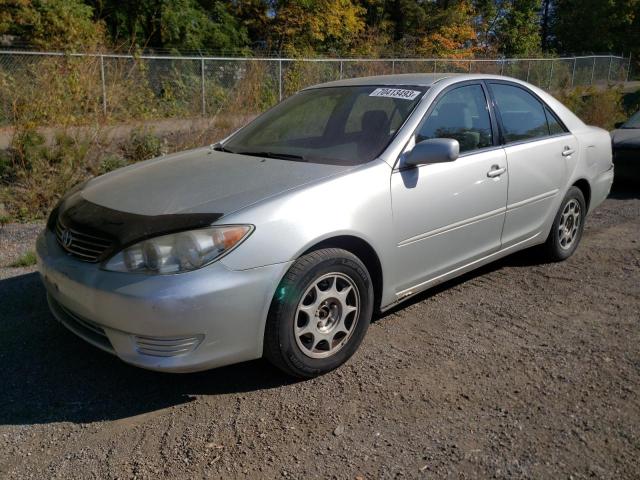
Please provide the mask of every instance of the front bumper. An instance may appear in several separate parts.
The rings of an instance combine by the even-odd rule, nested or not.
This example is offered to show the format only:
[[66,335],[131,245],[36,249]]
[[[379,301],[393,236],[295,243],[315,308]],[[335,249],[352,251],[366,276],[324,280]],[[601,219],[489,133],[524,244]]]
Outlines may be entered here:
[[66,254],[59,246],[52,233],[46,230],[38,238],[36,245],[38,268],[47,291],[51,310],[55,317],[69,329],[92,344],[116,355],[126,362],[144,368],[161,371],[182,372],[198,371],[261,357],[265,321],[271,300],[281,278],[289,267],[290,262],[239,271],[229,270],[221,260],[196,271],[175,275],[149,275],[102,271],[98,265],[80,261]]

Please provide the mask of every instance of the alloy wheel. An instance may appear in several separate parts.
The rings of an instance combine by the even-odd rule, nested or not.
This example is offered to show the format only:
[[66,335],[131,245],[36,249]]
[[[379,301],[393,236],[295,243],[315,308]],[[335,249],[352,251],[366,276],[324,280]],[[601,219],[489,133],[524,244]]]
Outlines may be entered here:
[[575,199],[571,199],[566,205],[562,212],[558,228],[559,244],[561,248],[567,250],[571,248],[577,238],[580,227],[581,217],[581,208],[579,202]]
[[297,344],[305,355],[312,358],[324,358],[334,355],[346,344],[354,331],[360,314],[360,294],[353,280],[348,276],[341,273],[333,272],[321,276],[313,281],[302,296],[297,308],[294,326],[294,333]]

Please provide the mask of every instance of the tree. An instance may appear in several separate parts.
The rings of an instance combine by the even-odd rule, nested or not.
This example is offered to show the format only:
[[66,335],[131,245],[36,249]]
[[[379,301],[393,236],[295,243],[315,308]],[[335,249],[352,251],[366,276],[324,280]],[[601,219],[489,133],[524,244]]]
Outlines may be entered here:
[[554,0],[554,19],[552,23],[552,31],[555,41],[555,47],[560,51],[570,53],[589,53],[618,52],[636,50],[640,47],[640,0]]
[[305,52],[330,52],[343,53],[349,50],[365,27],[364,18],[365,10],[351,0],[285,0],[274,3],[273,8],[274,15],[269,25],[269,44],[274,50],[289,52],[293,54]]
[[98,0],[95,4],[96,16],[106,23],[113,42],[117,44],[134,45],[144,48],[167,49],[178,52],[205,51],[228,52],[237,52],[248,45],[249,39],[246,28],[242,26],[238,18],[232,13],[230,5],[225,2],[212,0],[124,0]]
[[477,36],[473,23],[475,11],[470,1],[463,0],[458,2],[448,1],[436,2],[430,5],[427,14],[430,20],[427,24],[425,35],[421,40],[417,49],[418,55],[439,56],[445,56],[457,58],[467,58],[473,56],[476,51]]
[[476,26],[478,33],[479,47],[487,54],[500,53],[506,56],[519,56],[535,54],[541,52],[541,38],[540,15],[542,5],[540,0],[475,0],[475,5],[477,13]]
[[541,4],[541,0],[513,0],[506,5],[505,12],[498,24],[497,35],[497,40],[500,46],[500,51],[506,56],[517,56],[530,55],[541,52],[541,40],[539,18]]
[[93,21],[93,9],[79,0],[21,0],[13,1],[1,0],[0,5],[0,35],[11,35],[17,37],[22,41],[43,49],[80,50],[94,50],[103,44],[105,39],[103,23]]

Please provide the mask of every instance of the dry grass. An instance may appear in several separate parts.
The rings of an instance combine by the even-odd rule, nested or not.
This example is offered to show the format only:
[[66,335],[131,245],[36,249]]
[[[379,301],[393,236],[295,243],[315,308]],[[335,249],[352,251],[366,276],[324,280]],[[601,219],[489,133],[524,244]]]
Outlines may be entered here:
[[[21,64],[21,69],[0,69],[0,124],[11,125],[14,131],[10,147],[0,153],[0,203],[5,205],[4,219],[27,220],[43,218],[62,195],[74,184],[125,165],[163,154],[204,145],[217,141],[278,101],[280,86],[285,97],[309,85],[339,78],[391,73],[389,62],[343,62],[340,73],[340,62],[282,62],[283,84],[278,86],[277,71],[280,67],[278,61],[209,62],[205,70],[205,100],[206,118],[202,117],[202,74],[199,61],[171,60],[150,62],[138,59],[105,59],[106,96],[107,110],[103,110],[99,57],[33,57]],[[557,96],[588,123],[608,128],[623,117],[621,104],[622,92],[617,89],[578,88],[574,90],[563,90]],[[557,64],[555,74],[559,80],[553,87],[558,89],[566,86],[569,73],[565,66]],[[441,71],[446,65],[418,62],[410,66],[413,71]],[[159,119],[173,119],[182,128],[154,128]],[[545,78],[546,72],[534,61],[528,73],[531,77]],[[467,62],[460,61],[448,67],[464,71],[470,69]],[[410,67],[398,62],[394,71],[401,72]],[[507,74],[522,76],[528,72],[511,72]],[[557,75],[564,67],[565,75]]]

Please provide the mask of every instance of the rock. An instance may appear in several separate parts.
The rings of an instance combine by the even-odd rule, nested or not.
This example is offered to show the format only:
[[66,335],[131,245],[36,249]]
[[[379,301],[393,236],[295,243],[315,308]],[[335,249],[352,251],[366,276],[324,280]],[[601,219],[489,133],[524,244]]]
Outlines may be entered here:
[[333,433],[335,436],[339,436],[343,434],[345,430],[345,429],[344,425],[340,424],[334,429]]

